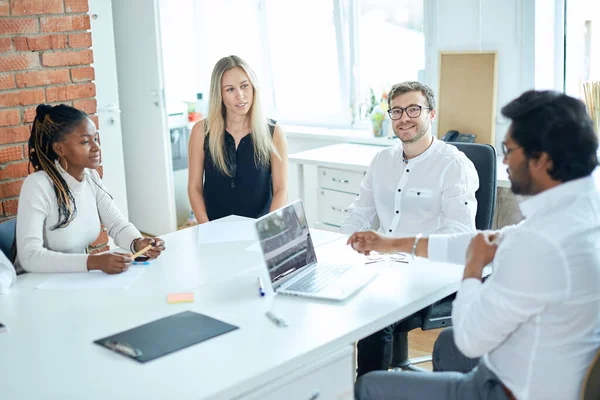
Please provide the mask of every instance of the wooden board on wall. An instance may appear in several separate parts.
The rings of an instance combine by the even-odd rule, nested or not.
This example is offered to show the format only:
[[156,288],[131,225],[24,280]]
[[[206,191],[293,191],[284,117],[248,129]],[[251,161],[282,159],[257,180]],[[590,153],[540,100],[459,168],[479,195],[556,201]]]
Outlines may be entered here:
[[476,142],[494,145],[495,135],[495,121],[497,74],[497,52],[440,52],[440,76],[437,113],[438,121],[438,137],[442,137],[448,130],[457,130],[462,133],[471,133],[476,134]]

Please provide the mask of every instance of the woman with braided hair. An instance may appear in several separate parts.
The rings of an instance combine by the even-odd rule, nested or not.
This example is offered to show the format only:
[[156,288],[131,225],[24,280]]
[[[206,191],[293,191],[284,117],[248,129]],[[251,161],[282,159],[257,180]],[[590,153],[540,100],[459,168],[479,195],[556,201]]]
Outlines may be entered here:
[[42,104],[37,107],[29,142],[29,161],[34,170],[25,180],[20,193],[17,217],[16,238],[17,255],[15,266],[18,272],[24,271],[41,273],[76,272],[99,270],[109,274],[119,273],[127,270],[132,261],[131,254],[107,253],[92,255],[86,254],[87,247],[98,237],[102,223],[107,229],[109,235],[119,247],[128,248],[133,253],[152,243],[152,248],[145,254],[154,259],[164,250],[164,242],[157,238],[142,238],[140,232],[123,217],[105,188],[96,169],[100,166],[101,154],[95,125],[86,113],[66,105],[51,106]]

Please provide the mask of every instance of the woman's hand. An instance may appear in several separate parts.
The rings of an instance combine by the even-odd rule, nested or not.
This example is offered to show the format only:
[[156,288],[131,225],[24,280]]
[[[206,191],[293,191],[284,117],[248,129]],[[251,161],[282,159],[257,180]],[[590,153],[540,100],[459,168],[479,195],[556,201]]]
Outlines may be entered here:
[[134,245],[135,249],[135,253],[143,249],[149,245],[152,245],[153,247],[143,254],[151,258],[152,259],[156,259],[165,249],[163,240],[159,238],[141,238],[136,241]]
[[121,273],[127,270],[133,261],[131,254],[115,253],[101,253],[103,254],[92,255],[88,256],[87,263],[88,271],[96,270],[100,270],[108,274],[116,274]]

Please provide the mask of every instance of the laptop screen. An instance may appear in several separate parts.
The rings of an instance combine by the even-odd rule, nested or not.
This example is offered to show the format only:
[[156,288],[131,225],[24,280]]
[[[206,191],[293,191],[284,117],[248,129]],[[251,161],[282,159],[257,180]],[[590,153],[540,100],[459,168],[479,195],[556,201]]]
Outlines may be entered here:
[[256,228],[259,240],[272,282],[274,284],[306,266],[316,263],[316,256],[301,201],[298,200],[259,219],[256,223]]

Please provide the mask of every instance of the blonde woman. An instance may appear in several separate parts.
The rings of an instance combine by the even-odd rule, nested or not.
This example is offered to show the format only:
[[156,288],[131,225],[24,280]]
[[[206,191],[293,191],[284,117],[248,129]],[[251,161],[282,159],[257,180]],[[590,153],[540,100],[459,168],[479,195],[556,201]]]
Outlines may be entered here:
[[285,205],[287,200],[287,143],[282,129],[275,121],[267,119],[263,114],[260,102],[260,92],[256,76],[247,63],[235,55],[220,59],[214,67],[211,78],[208,118],[198,122],[192,130],[189,145],[189,167],[188,194],[192,208],[198,222],[203,223],[230,215],[237,215],[256,218]]

